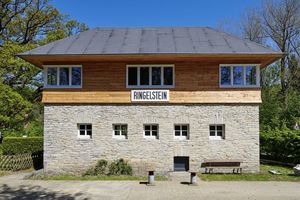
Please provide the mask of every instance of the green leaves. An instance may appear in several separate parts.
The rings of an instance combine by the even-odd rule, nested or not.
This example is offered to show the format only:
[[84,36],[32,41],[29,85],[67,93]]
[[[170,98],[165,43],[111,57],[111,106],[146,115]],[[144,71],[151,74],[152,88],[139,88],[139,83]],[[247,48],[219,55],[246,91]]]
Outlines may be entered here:
[[13,90],[13,89],[8,86],[1,83],[0,84],[0,129],[4,130],[10,128],[14,127],[15,129],[19,129],[24,126],[23,125],[23,124],[32,105],[27,101],[19,94]]

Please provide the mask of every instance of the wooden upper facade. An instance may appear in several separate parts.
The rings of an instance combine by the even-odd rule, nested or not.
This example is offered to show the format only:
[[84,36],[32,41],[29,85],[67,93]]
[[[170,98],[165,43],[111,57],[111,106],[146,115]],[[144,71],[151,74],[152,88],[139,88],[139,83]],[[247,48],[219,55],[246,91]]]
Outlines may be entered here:
[[[57,81],[57,87],[45,87],[43,93],[43,102],[60,104],[64,103],[79,104],[128,104],[137,102],[132,102],[131,95],[131,90],[159,90],[164,89],[169,90],[169,101],[164,103],[176,104],[187,103],[261,103],[261,96],[258,78],[256,84],[250,86],[238,85],[230,87],[223,87],[221,83],[221,66],[229,66],[228,70],[232,71],[234,66],[255,66],[255,76],[259,77],[259,69],[265,67],[281,57],[283,53],[273,52],[242,52],[232,53],[228,52],[224,53],[220,52],[210,53],[182,53],[178,52],[174,53],[148,53],[136,53],[130,54],[126,53],[102,54],[73,54],[75,52],[55,54],[57,53],[47,54],[46,52],[51,52],[55,46],[51,45],[45,52],[40,53],[33,51],[28,53],[20,54],[20,57],[40,67],[45,69],[45,82],[47,82],[47,68],[54,68],[69,67],[69,82],[71,87],[67,86],[60,86]],[[173,82],[171,86],[134,87],[128,87],[128,66],[171,66],[173,69]],[[80,85],[72,87],[72,66],[76,67],[80,67]],[[87,45],[91,45],[91,41],[87,41]],[[46,48],[40,47],[42,51]],[[245,77],[247,72],[243,71]],[[231,73],[231,80],[233,76]]]

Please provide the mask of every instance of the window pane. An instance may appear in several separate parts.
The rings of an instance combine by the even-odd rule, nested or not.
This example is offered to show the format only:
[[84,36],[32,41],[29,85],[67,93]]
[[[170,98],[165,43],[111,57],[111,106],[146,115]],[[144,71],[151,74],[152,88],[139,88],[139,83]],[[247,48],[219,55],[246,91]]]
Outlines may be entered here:
[[215,126],[211,125],[213,126],[210,126],[210,130],[214,131],[215,130]]
[[180,126],[178,125],[176,125],[175,128],[175,130],[180,130]]
[[137,68],[135,67],[129,67],[128,70],[128,85],[137,85]]
[[119,125],[115,125],[114,128],[114,130],[120,130],[120,126]]
[[183,125],[182,128],[182,130],[188,130],[188,129],[187,125]]
[[80,135],[85,135],[85,131],[84,130],[80,130]]
[[81,68],[79,67],[73,67],[72,70],[72,85],[81,85]]
[[180,136],[180,131],[176,130],[175,131],[175,136]]
[[246,68],[246,84],[249,85],[256,85],[256,67],[254,66],[249,66],[247,67]]
[[221,85],[231,85],[231,75],[230,68],[229,66],[227,67],[221,67]]
[[187,133],[189,133],[185,130],[182,131],[182,136],[187,136]]
[[153,125],[152,128],[152,130],[158,130],[158,127],[155,125]]
[[146,125],[145,128],[145,130],[150,130],[150,125]]
[[125,131],[126,129],[127,131],[127,125],[121,125],[121,130]]
[[224,128],[221,126],[217,126],[217,130],[222,130]]
[[92,131],[90,130],[88,130],[87,133],[87,135],[92,135]]
[[243,85],[243,67],[233,67],[233,84],[236,85]]
[[215,131],[210,131],[210,136],[215,136]]
[[152,85],[161,85],[161,68],[159,67],[152,67]]
[[82,130],[85,130],[85,125],[81,125],[78,127]]
[[173,68],[171,67],[164,67],[164,85],[173,85]]
[[63,68],[65,67],[61,68],[60,67],[59,74],[60,72],[59,76],[60,82],[59,80],[59,85],[69,85],[69,68]]
[[87,129],[92,129],[92,125],[87,125]]
[[121,134],[125,136],[127,135],[127,130],[123,130],[122,132],[121,130]]
[[222,131],[217,131],[217,136],[222,136]]
[[152,136],[157,136],[157,131],[152,131]]
[[149,67],[141,67],[140,70],[140,85],[149,85]]
[[47,85],[57,85],[57,68],[47,68]]
[[115,135],[120,135],[120,131],[116,130],[114,131]]
[[145,131],[145,135],[148,136],[150,136],[150,131]]

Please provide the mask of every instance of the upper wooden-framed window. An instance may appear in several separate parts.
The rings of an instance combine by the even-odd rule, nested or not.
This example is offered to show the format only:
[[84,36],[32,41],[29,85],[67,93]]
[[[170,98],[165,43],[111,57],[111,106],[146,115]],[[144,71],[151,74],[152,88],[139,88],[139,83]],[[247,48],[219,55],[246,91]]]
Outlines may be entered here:
[[48,65],[44,66],[44,87],[47,88],[81,88],[82,86],[82,66],[80,65]]
[[174,65],[167,65],[163,64],[165,65],[127,65],[126,68],[126,87],[129,88],[174,88],[175,86],[175,76]]
[[234,87],[238,88],[240,87],[249,88],[253,88],[260,87],[260,66],[257,64],[221,64],[219,68],[219,83],[220,87],[224,88],[229,87]]

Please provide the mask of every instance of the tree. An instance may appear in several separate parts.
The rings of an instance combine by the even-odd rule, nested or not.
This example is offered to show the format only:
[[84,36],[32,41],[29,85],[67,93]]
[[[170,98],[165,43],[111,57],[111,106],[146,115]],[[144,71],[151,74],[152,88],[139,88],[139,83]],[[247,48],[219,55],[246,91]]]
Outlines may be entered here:
[[262,20],[260,15],[259,10],[255,9],[249,9],[246,13],[242,20],[241,24],[242,24],[241,28],[242,34],[244,38],[257,43],[262,44],[264,43],[264,37],[265,39],[264,30],[262,24]]
[[43,108],[40,102],[43,83],[41,69],[34,66],[15,56],[17,54],[65,37],[87,30],[88,28],[84,23],[80,23],[75,20],[70,20],[66,15],[62,15],[57,9],[50,4],[48,0],[1,0],[0,3],[0,129],[9,129],[10,131],[25,132],[30,135],[28,131],[37,135],[42,134],[42,116]]
[[19,94],[10,87],[4,84],[0,83],[0,129],[7,129],[9,128],[18,129],[22,128],[27,117],[28,112],[31,108],[31,104],[27,101]]
[[278,49],[286,54],[280,61],[280,76],[281,90],[283,97],[285,109],[288,105],[288,94],[290,87],[290,83],[291,79],[289,71],[290,70],[290,66],[294,64],[291,59],[296,55],[299,57],[300,25],[300,0],[285,0],[277,2],[268,0],[264,2],[262,15],[264,30],[266,35],[277,45]]

